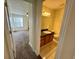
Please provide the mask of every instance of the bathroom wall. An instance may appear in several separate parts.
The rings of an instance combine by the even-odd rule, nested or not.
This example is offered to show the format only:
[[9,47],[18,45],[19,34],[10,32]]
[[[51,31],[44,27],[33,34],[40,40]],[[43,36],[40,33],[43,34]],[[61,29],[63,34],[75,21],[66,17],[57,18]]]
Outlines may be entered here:
[[54,17],[54,28],[53,29],[56,34],[59,35],[60,31],[63,18],[64,14],[64,8],[59,9],[55,10]]
[[48,12],[52,14],[49,16],[42,16],[41,23],[41,29],[48,29],[52,31],[53,31],[53,23],[54,15],[54,11],[53,11],[50,9],[46,7],[43,7],[47,13]]
[[74,58],[75,54],[75,11],[74,13],[75,10],[74,5],[71,9],[71,11],[69,17],[69,21],[66,32],[64,37],[64,41],[62,46],[61,57],[60,59],[74,59],[72,58],[76,59]]
[[[66,26],[66,28],[64,29],[65,32],[64,32],[64,36],[62,37],[62,35],[61,36],[62,37],[62,40],[60,41],[60,43],[62,42],[62,45],[61,44],[59,44],[58,51],[56,57],[58,57],[58,58],[55,59],[76,59],[74,58],[75,57],[75,3],[74,0],[67,0],[67,4],[66,4],[66,11],[65,12],[68,12],[67,14],[65,14],[66,16],[64,17],[64,21],[66,20],[68,20],[66,21],[67,23],[66,25],[63,25],[63,26]],[[62,48],[60,48],[61,46]],[[65,22],[62,22],[65,23]],[[70,7],[68,8],[68,7]],[[69,8],[70,8],[70,9]],[[59,56],[59,57],[58,56]]]
[[48,7],[43,7],[46,11],[51,13],[51,16],[42,16],[41,23],[41,29],[45,29],[48,28],[50,30],[55,32],[55,33],[59,35],[60,31],[63,18],[64,14],[64,8],[54,10],[52,9],[46,8]]

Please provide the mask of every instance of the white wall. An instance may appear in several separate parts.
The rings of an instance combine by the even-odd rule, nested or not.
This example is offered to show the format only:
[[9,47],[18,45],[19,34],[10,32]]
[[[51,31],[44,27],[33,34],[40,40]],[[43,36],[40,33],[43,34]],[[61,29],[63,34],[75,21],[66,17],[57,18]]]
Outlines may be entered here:
[[26,12],[30,11],[29,10],[30,3],[27,2],[22,0],[8,0],[9,12],[12,13],[22,15],[26,15]]
[[75,15],[74,10],[75,12],[74,7],[74,5],[71,10],[71,12],[70,16],[69,21],[66,32],[64,39],[62,50],[61,55],[61,59],[73,59],[73,56],[76,56],[74,55],[75,53]]
[[28,11],[28,15],[30,15],[29,12],[30,14],[31,5],[32,4],[25,1],[19,0],[8,0],[9,12],[10,15],[14,14],[17,15],[21,15],[24,19],[23,18],[24,23],[24,27],[22,28],[14,28],[13,31],[18,30],[28,30],[28,29],[29,21],[28,23],[29,18],[26,16]]
[[51,13],[51,15],[49,16],[43,16],[42,14],[41,23],[41,29],[47,29],[51,31],[53,31],[54,19],[54,11],[52,9],[42,6],[42,9],[45,9],[45,11]]
[[10,56],[8,47],[6,39],[4,39],[4,59],[10,59]]
[[33,22],[32,20],[33,26],[32,24],[33,28],[33,35],[32,33],[33,37],[34,49],[35,52],[38,56],[40,53],[40,41],[41,29],[41,14],[42,4],[42,0],[34,0],[32,7],[33,9],[33,15],[32,13],[33,17]]
[[[75,54],[75,6],[74,8],[75,4],[74,0],[67,0],[66,5],[65,14],[62,27],[60,39],[57,51],[56,58],[57,59],[76,59],[74,58]],[[63,28],[63,26],[64,26],[64,27]]]
[[53,29],[55,33],[59,36],[60,31],[63,19],[64,15],[64,8],[61,8],[54,11],[55,12],[54,15],[54,25],[53,23],[54,28]]

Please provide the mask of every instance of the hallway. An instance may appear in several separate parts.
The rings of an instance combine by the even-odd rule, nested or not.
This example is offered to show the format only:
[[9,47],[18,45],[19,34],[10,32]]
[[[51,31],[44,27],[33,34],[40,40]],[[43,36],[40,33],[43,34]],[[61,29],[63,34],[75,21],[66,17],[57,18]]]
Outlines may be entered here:
[[14,43],[16,46],[17,47],[18,47],[29,42],[29,31],[15,31],[17,32],[12,32],[12,36],[13,36]]
[[29,32],[27,31],[19,31],[17,32],[13,32],[13,37],[14,43],[16,47],[16,59],[38,59],[38,58],[34,52],[33,51],[29,44]]

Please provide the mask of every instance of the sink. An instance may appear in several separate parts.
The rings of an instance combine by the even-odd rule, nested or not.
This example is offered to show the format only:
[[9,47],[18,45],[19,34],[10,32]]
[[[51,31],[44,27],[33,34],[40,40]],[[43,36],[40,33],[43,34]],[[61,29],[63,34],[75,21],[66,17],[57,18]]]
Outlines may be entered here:
[[43,31],[43,33],[50,34],[52,32],[48,31]]

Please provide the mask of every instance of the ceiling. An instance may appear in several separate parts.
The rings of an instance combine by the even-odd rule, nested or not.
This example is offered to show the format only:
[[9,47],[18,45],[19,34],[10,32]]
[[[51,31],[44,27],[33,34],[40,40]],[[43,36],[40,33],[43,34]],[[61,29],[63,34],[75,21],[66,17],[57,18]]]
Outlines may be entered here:
[[58,9],[64,7],[65,3],[66,0],[46,0],[44,1],[43,2],[43,6],[45,6],[51,9]]

